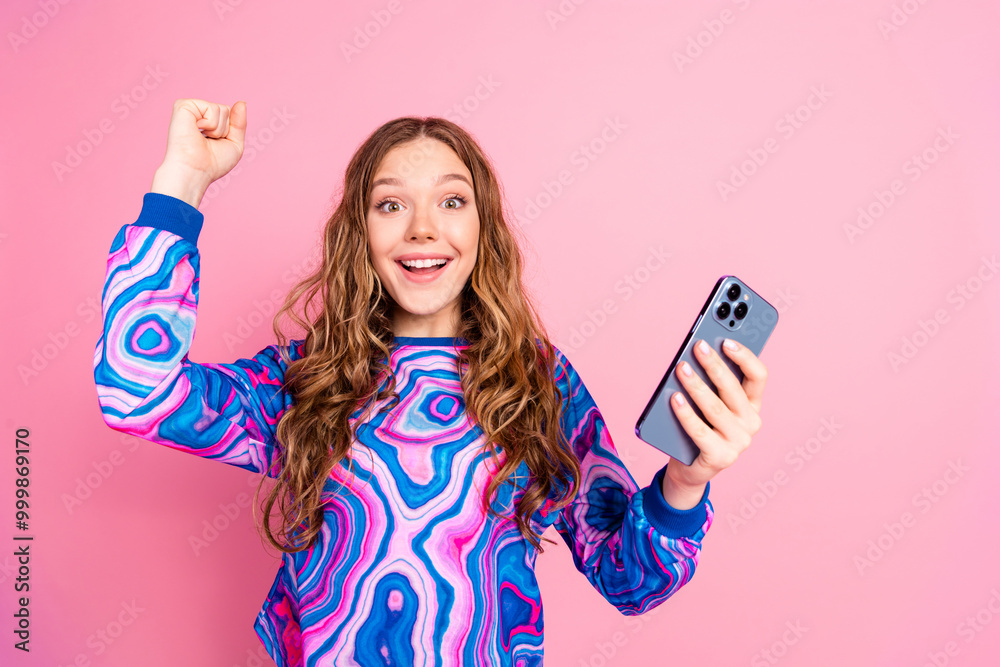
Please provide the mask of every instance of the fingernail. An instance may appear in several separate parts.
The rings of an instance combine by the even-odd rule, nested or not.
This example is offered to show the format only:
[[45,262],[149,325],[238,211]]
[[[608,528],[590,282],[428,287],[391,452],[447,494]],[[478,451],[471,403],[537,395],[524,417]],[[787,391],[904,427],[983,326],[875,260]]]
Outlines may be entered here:
[[682,362],[680,367],[682,372],[687,376],[692,376],[692,371],[690,365],[686,362]]
[[724,339],[724,347],[731,351],[735,351],[739,348],[736,342],[730,339]]
[[686,404],[683,394],[682,394],[678,392],[675,396],[675,400],[677,404],[682,406]]
[[702,353],[707,354],[711,351],[708,344],[703,340],[701,340],[698,344],[699,349]]

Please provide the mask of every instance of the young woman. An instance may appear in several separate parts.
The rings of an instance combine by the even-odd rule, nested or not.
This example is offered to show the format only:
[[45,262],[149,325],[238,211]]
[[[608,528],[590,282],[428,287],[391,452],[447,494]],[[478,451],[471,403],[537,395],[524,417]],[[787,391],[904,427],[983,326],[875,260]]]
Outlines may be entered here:
[[[738,345],[727,353],[746,373],[742,385],[713,351],[696,353],[720,395],[694,375],[679,378],[712,424],[706,424],[675,394],[672,407],[702,453],[690,467],[671,460],[641,490],[619,458],[600,412],[575,369],[552,343],[522,286],[522,259],[491,164],[466,130],[442,118],[400,118],[383,124],[357,149],[346,170],[343,197],[325,227],[322,265],[292,290],[273,324],[279,343],[229,364],[196,363],[187,358],[195,329],[200,263],[197,242],[204,220],[197,207],[210,184],[230,171],[241,157],[247,124],[246,107],[186,99],[174,102],[166,154],[136,221],[119,229],[110,250],[103,296],[104,330],[95,350],[95,377],[102,413],[108,426],[167,446],[263,474],[275,482],[266,499],[263,532],[284,558],[254,627],[277,665],[541,665],[543,652],[543,615],[534,566],[544,529],[552,525],[570,548],[577,568],[622,614],[642,614],[663,602],[691,578],[713,516],[708,480],[735,460],[757,430],[767,369],[750,351]],[[306,334],[287,343],[277,322],[286,311]]]

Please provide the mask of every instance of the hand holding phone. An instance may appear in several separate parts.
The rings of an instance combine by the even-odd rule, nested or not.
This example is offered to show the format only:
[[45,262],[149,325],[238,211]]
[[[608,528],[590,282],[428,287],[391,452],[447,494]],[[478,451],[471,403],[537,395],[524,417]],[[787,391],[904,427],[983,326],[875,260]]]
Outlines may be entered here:
[[737,341],[758,356],[777,323],[778,313],[774,307],[736,277],[727,275],[719,278],[674,359],[636,424],[636,436],[690,467],[701,452],[676,416],[668,400],[675,392],[680,391],[699,418],[711,425],[676,376],[676,370],[681,361],[686,361],[700,378],[718,394],[717,390],[694,355],[694,343],[703,338],[715,351],[741,383],[744,378],[742,370],[722,349],[724,339],[729,338]]

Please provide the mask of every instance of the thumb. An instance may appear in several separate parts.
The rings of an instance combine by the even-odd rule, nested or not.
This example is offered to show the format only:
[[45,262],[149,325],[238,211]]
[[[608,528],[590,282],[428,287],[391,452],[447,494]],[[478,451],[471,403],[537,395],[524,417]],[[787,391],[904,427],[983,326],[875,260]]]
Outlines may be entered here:
[[242,153],[244,144],[247,126],[247,113],[245,101],[238,101],[231,109],[229,123],[230,127],[226,137],[236,143]]

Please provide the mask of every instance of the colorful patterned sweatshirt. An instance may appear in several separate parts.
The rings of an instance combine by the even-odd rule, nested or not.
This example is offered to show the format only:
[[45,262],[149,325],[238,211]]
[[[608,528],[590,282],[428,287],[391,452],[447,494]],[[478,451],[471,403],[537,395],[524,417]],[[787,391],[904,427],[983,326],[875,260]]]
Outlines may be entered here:
[[[456,350],[468,342],[460,338],[395,337],[390,362],[400,400],[374,404],[352,445],[353,479],[341,464],[324,485],[324,524],[313,547],[284,557],[253,628],[278,666],[361,665],[541,665],[543,657],[543,608],[534,570],[537,552],[511,521],[482,512],[482,493],[490,479],[492,460],[481,452],[485,434],[468,416],[459,381]],[[195,331],[200,258],[196,243],[205,217],[190,204],[164,194],[146,193],[138,220],[120,228],[111,245],[102,297],[103,333],[95,348],[94,369],[100,409],[109,427],[182,451],[267,475],[281,446],[275,429],[291,399],[282,388],[285,366],[276,344],[232,363],[194,363],[187,357]],[[600,412],[576,370],[559,350],[558,385],[565,399],[561,427],[580,462],[583,480],[572,504],[557,511],[545,504],[531,519],[537,535],[552,525],[571,550],[574,566],[622,615],[642,614],[663,602],[694,576],[703,537],[714,519],[707,487],[698,507],[680,512],[666,503],[660,490],[666,465],[641,490],[621,461]],[[523,490],[507,482],[492,505],[507,516]],[[288,343],[293,360],[302,356],[301,339]]]

